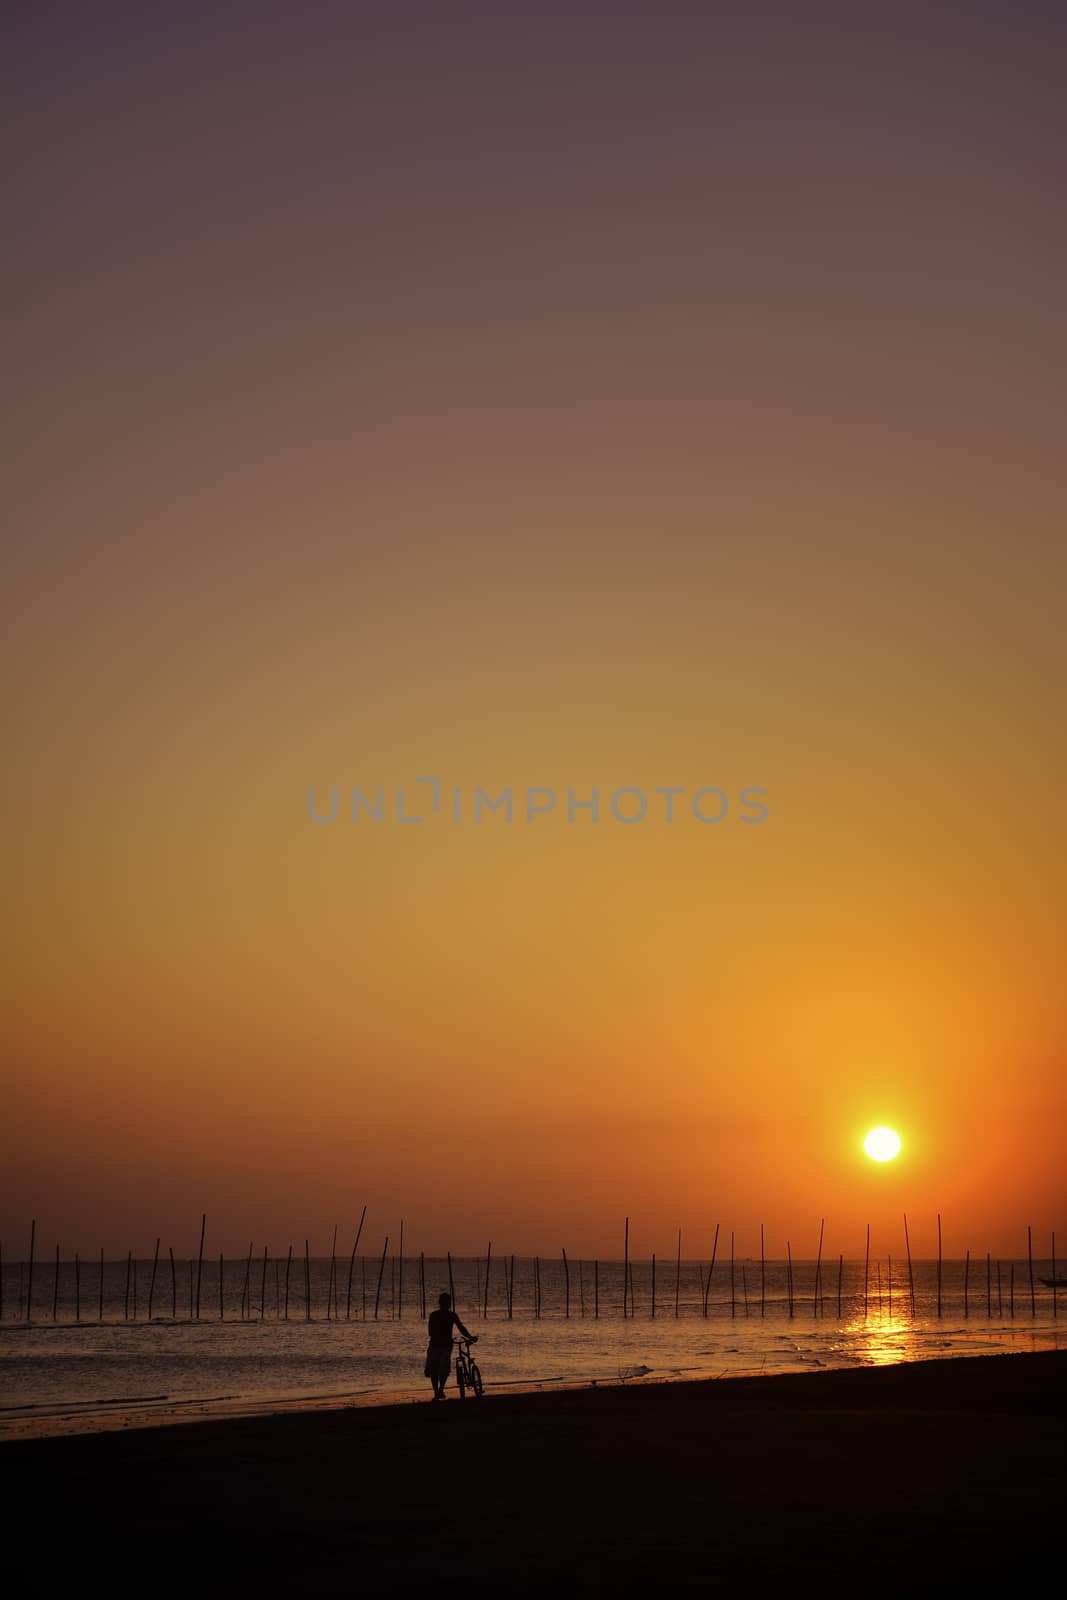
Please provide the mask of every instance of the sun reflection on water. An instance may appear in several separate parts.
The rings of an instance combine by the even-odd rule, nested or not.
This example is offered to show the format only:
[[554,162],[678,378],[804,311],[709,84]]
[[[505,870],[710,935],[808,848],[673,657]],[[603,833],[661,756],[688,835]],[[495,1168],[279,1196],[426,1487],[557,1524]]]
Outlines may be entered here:
[[910,1318],[879,1316],[864,1317],[860,1314],[847,1322],[844,1330],[848,1348],[859,1362],[869,1365],[887,1365],[918,1358],[920,1351],[918,1329]]

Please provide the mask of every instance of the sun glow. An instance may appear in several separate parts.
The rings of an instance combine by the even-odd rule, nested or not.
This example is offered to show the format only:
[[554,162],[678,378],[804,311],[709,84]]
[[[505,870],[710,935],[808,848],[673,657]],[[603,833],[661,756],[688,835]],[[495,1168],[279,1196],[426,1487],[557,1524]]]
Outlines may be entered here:
[[901,1139],[895,1131],[885,1126],[880,1126],[869,1131],[864,1140],[864,1150],[870,1159],[880,1162],[886,1162],[895,1158],[901,1150]]

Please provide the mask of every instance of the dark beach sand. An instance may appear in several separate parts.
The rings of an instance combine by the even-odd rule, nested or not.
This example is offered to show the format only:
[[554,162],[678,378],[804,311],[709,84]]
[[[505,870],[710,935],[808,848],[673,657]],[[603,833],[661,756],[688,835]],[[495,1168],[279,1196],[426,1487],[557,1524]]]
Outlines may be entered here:
[[1017,1590],[1063,1550],[1067,1351],[947,1360],[865,1370],[506,1396],[432,1404],[267,1416],[0,1445],[6,1467],[4,1573],[56,1587],[99,1573],[108,1586],[150,1593],[223,1582],[272,1594],[290,1586],[424,1585],[444,1594],[580,1593],[735,1589],[750,1594],[781,1593],[783,1584],[859,1594],[952,1591],[959,1580]]

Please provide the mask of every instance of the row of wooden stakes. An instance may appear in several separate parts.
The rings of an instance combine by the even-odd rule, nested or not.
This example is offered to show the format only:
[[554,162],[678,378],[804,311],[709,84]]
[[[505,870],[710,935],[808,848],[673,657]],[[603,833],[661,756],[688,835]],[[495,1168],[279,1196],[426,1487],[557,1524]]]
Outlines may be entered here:
[[[273,1265],[274,1310],[276,1318],[289,1321],[291,1304],[307,1322],[313,1318],[312,1258],[306,1238],[301,1268],[302,1294],[292,1296],[293,1248],[290,1244],[284,1264],[264,1247],[262,1258],[254,1261],[252,1244],[245,1260],[239,1319],[258,1318],[266,1317],[268,1266]],[[389,1268],[389,1317],[403,1318],[404,1225],[401,1219],[398,1254],[389,1257],[389,1235],[385,1239],[373,1294],[373,1320],[381,1314],[387,1264]],[[746,1266],[741,1263],[741,1298],[739,1303],[733,1232],[730,1236],[730,1315],[750,1314],[755,1303],[761,1316],[766,1315],[766,1259],[762,1224],[759,1298],[750,1300]],[[198,1259],[188,1261],[188,1315],[191,1322],[202,1319],[207,1214],[202,1214]],[[18,1319],[31,1322],[37,1223],[31,1222],[28,1274],[24,1298],[20,1263]],[[628,1217],[624,1225],[622,1317],[636,1315]],[[326,1298],[326,1319],[340,1319],[340,1278],[335,1225]],[[123,1316],[128,1321],[138,1318],[137,1262],[130,1251],[127,1256]],[[364,1205],[348,1264],[344,1319],[353,1318],[356,1259],[368,1208]],[[826,1315],[822,1221],[811,1304],[813,1316]],[[721,1227],[716,1224],[708,1270],[701,1269],[701,1314],[707,1318]],[[487,1319],[493,1252],[489,1242],[483,1282],[480,1257],[477,1261],[477,1311]],[[160,1242],[157,1237],[148,1291],[147,1318],[153,1320],[158,1285],[162,1297],[167,1270],[160,1274]],[[515,1255],[500,1260],[507,1318],[512,1320],[515,1308]],[[791,1243],[787,1240],[786,1277],[788,1316],[795,1316],[799,1298],[795,1291]],[[356,1317],[368,1319],[367,1257],[361,1256]],[[173,1247],[168,1249],[171,1317],[178,1320],[178,1269]],[[674,1269],[673,1315],[680,1316],[682,1234],[679,1229]],[[427,1314],[425,1254],[419,1253],[416,1297],[422,1319]],[[600,1261],[592,1261],[591,1314],[595,1320],[601,1316]],[[541,1257],[533,1257],[533,1316],[542,1316]],[[907,1263],[907,1298],[915,1315],[915,1286],[906,1214],[904,1228]],[[578,1315],[587,1316],[586,1261],[577,1261]],[[937,1316],[944,1310],[941,1218],[938,1213]],[[571,1263],[562,1249],[564,1317],[571,1317]],[[1026,1229],[1031,1315],[1037,1315],[1031,1229]],[[870,1310],[870,1227],[868,1223],[863,1295],[864,1317]],[[218,1256],[218,1320],[225,1320],[225,1262]],[[104,1250],[100,1250],[96,1317],[104,1320]],[[75,1320],[81,1322],[81,1260],[74,1254]],[[971,1254],[968,1249],[964,1267],[963,1314],[970,1315]],[[58,1319],[60,1251],[56,1244],[51,1320]],[[993,1262],[986,1252],[986,1311],[993,1316]],[[657,1316],[657,1257],[650,1257],[651,1283],[650,1316]],[[1058,1315],[1055,1237],[1052,1233],[1052,1315]],[[844,1255],[837,1262],[836,1311],[841,1316]],[[996,1261],[997,1314],[1004,1313],[1001,1263]],[[449,1290],[454,1308],[457,1304],[452,1254],[447,1254]],[[1009,1314],[1015,1316],[1015,1262],[1009,1274]],[[4,1316],[3,1255],[0,1247],[0,1321]],[[888,1258],[889,1315],[893,1304],[892,1256]],[[883,1300],[880,1262],[876,1263],[878,1304]]]

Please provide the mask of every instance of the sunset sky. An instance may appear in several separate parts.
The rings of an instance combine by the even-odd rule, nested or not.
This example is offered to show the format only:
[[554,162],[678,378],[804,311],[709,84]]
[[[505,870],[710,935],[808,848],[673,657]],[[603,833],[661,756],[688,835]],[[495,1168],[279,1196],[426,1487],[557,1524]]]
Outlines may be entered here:
[[[36,1226],[65,1250],[193,1248],[205,1210],[216,1250],[344,1235],[367,1203],[370,1248],[403,1219],[413,1250],[620,1253],[626,1213],[637,1252],[706,1254],[716,1220],[749,1252],[814,1255],[822,1216],[831,1251],[899,1250],[906,1210],[916,1253],[933,1254],[940,1210],[949,1253],[1066,1245],[1064,703],[1067,17],[1053,4],[279,3],[249,6],[13,5],[6,26],[6,592],[8,973],[0,1144],[0,1241],[9,1260]],[[517,813],[452,821],[452,794],[512,787]],[[860,1146],[876,1122],[903,1135],[899,1160],[878,1168]],[[624,786],[649,796],[643,822],[616,822],[609,797]],[[722,823],[696,821],[689,797],[708,786],[728,794]],[[385,792],[385,819],[350,821],[351,788]],[[527,788],[554,789],[557,809],[525,821]],[[745,824],[736,797],[760,788],[767,819]],[[339,788],[338,820],[311,821],[308,788],[324,807]],[[657,787],[684,789],[670,824]],[[598,788],[600,816],[565,809]],[[396,821],[397,789],[422,823]]]

